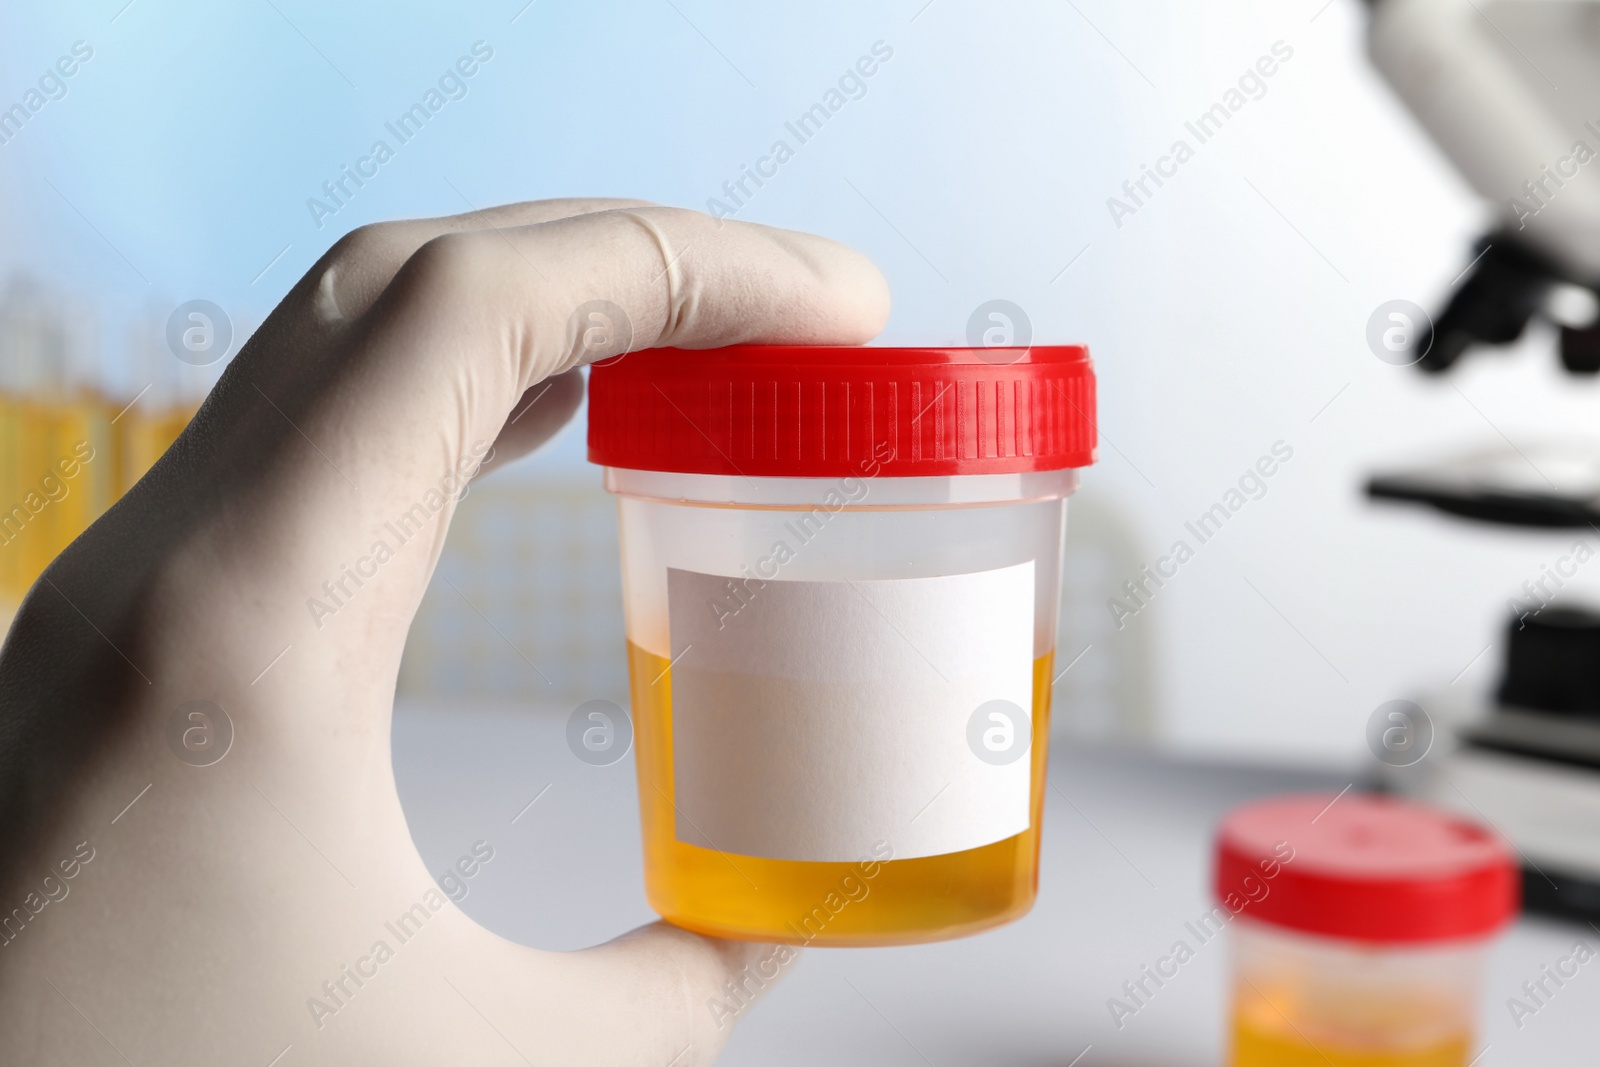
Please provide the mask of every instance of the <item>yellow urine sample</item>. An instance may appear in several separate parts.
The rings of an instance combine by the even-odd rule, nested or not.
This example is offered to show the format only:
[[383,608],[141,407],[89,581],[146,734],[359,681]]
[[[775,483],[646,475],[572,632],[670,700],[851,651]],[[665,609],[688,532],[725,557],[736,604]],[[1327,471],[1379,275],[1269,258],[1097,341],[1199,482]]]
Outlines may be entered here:
[[0,392],[0,619],[20,600],[22,594],[21,581],[20,550],[14,547],[12,533],[3,523],[4,515],[20,497],[18,473],[19,424],[21,417],[21,406],[19,401],[9,393]]
[[1012,921],[1029,911],[1036,895],[1040,832],[1046,779],[1053,652],[1035,660],[1033,674],[1030,829],[1009,838],[957,853],[881,862],[816,862],[772,859],[724,853],[678,841],[675,827],[670,662],[629,642],[629,660],[648,903],[672,924],[708,935],[734,939],[837,946],[883,946],[955,938]]
[[1440,999],[1350,992],[1319,996],[1314,1003],[1309,998],[1278,990],[1261,993],[1246,985],[1236,995],[1232,1034],[1231,1067],[1467,1067],[1473,1039],[1467,1024]]
[[113,432],[106,403],[93,394],[83,394],[51,405],[49,424],[49,466],[37,476],[32,487],[38,488],[45,474],[51,475],[60,498],[52,500],[41,514],[50,532],[49,559],[53,559],[111,505],[117,494]]
[[135,484],[173,444],[192,418],[196,408],[191,406],[173,406],[147,414],[136,406],[119,418],[117,441],[120,456],[119,489],[123,494]]
[[0,581],[11,600],[17,600],[34,583],[48,564],[114,502],[117,490],[111,416],[104,401],[91,393],[68,397],[20,397],[9,399],[0,428],[0,448],[4,449],[6,497],[0,499],[0,545]]
[[[17,397],[13,403],[14,454],[12,460],[14,497],[0,502],[0,522],[5,534],[3,551],[13,556],[7,572],[18,599],[36,580],[57,553],[60,521],[51,512],[52,504],[43,504],[42,479],[53,470],[57,404],[35,397]],[[30,493],[37,511],[28,507]]]
[[177,437],[192,416],[192,408],[171,408],[146,417],[131,409],[120,414],[118,404],[89,390],[73,395],[0,397],[0,554],[0,603],[16,604],[53,559],[95,521]]

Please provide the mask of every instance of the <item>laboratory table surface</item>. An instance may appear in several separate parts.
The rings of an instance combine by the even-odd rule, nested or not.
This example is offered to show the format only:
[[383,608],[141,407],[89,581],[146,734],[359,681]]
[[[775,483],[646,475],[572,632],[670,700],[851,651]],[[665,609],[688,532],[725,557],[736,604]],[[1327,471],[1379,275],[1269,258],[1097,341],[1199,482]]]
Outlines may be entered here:
[[[1011,1067],[1218,1064],[1223,1056],[1228,954],[1225,936],[1199,945],[1184,925],[1207,912],[1211,832],[1223,811],[1250,798],[1290,791],[1341,791],[1358,771],[1276,770],[1057,741],[1052,748],[1038,900],[1030,915],[1006,927],[967,939],[903,948],[806,950],[778,988],[743,1017],[720,1063],[733,1067],[832,1064]],[[392,744],[398,785],[417,847],[436,875],[482,840],[494,848],[494,859],[468,883],[461,908],[487,927],[519,943],[560,951],[593,945],[655,918],[644,898],[632,754],[607,767],[577,760],[565,743],[566,717],[562,712],[491,703],[463,707],[402,700],[396,710]],[[1494,946],[1483,999],[1477,1066],[1593,1064],[1600,1039],[1600,964],[1585,966],[1534,1013],[1514,1018],[1507,1001],[1580,941],[1600,947],[1600,933],[1589,927],[1526,917]],[[1107,1003],[1182,938],[1195,954],[1132,1015],[1115,1020]]]

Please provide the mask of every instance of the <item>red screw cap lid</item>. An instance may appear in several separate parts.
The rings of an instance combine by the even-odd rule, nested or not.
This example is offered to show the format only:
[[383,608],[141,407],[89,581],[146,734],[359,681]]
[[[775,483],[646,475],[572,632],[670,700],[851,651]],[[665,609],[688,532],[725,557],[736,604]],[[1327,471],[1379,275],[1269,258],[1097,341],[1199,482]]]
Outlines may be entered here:
[[592,368],[589,389],[589,460],[608,466],[670,472],[783,477],[832,477],[859,474],[864,463],[877,462],[886,476],[1017,473],[1087,466],[1093,462],[1096,440],[1095,381],[1087,350],[1079,345],[968,349],[742,345],[713,350],[654,349],[630,354]]
[[1520,873],[1506,844],[1483,827],[1438,809],[1395,798],[1354,794],[1338,798],[1322,794],[1273,798],[1237,808],[1226,817],[1218,830],[1215,891],[1228,910],[1252,919],[1313,934],[1379,943],[1411,943],[1463,939],[1486,935],[1510,921],[1520,906]]

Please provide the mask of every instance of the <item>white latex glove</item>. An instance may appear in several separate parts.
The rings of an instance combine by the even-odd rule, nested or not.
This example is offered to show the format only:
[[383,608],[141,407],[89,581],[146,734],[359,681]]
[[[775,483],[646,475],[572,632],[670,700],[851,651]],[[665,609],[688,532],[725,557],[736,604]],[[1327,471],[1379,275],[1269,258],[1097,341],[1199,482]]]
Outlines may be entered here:
[[[384,529],[493,445],[497,463],[526,452],[562,426],[580,402],[583,348],[569,323],[579,305],[601,298],[631,317],[634,346],[714,347],[739,342],[860,343],[875,335],[888,315],[887,285],[863,256],[820,238],[627,201],[569,200],[520,204],[452,218],[368,226],[343,238],[294,288],[239,355],[170,453],[52,566],[26,599],[0,657],[0,912],[0,1059],[6,1065],[428,1065],[619,1064],[684,1067],[713,1061],[727,1037],[706,1006],[764,947],[718,942],[657,923],[585,952],[558,954],[517,946],[479,927],[443,899],[403,944],[388,927],[435,888],[408,832],[393,782],[389,722],[403,642],[441,550],[453,500],[317,628],[306,603],[390,534]],[[198,699],[221,705],[235,728],[231,751],[211,767],[182,762],[166,737],[177,708]],[[315,1012],[311,997],[331,1005],[324,982],[347,991],[334,1015]],[[366,957],[362,985],[343,975]]]

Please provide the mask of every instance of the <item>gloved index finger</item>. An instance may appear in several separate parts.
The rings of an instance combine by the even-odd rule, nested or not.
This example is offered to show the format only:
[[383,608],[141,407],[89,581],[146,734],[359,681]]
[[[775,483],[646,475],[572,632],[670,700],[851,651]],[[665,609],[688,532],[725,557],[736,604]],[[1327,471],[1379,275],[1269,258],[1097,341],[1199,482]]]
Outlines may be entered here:
[[629,207],[651,206],[648,201],[623,198],[559,198],[475,208],[455,215],[377,223],[358,228],[342,237],[303,278],[296,291],[306,299],[320,289],[327,293],[342,318],[356,319],[364,315],[404,263],[428,241],[446,234],[477,230],[497,231],[538,224],[593,212]]

